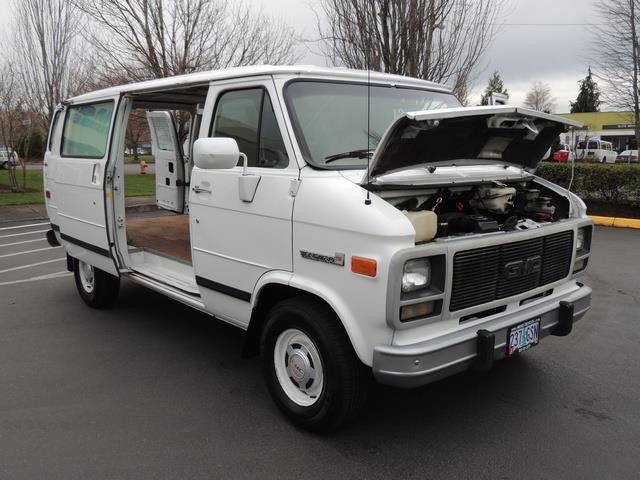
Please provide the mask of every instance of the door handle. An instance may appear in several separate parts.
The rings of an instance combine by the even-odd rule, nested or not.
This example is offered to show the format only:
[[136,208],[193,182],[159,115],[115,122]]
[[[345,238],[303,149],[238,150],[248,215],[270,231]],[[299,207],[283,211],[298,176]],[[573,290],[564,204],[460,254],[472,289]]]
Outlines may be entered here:
[[100,181],[99,174],[100,176],[100,164],[98,163],[94,163],[92,173],[92,177],[91,182],[95,185],[99,185]]
[[213,192],[209,189],[206,189],[199,186],[200,185],[196,185],[192,187],[192,191],[195,193],[199,194],[202,193],[206,193],[210,194]]

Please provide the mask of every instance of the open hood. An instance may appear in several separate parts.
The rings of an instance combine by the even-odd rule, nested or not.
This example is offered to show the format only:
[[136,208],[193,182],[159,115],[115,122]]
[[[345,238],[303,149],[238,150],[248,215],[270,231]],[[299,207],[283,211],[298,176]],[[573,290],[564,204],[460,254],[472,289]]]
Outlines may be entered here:
[[364,183],[374,182],[377,177],[403,169],[419,167],[435,167],[451,165],[503,164],[516,166],[530,171],[535,169],[560,133],[567,131],[571,127],[582,127],[580,123],[561,117],[523,108],[505,105],[492,106],[468,107],[409,112],[398,118],[387,130],[380,142],[370,163],[368,179],[365,175]]

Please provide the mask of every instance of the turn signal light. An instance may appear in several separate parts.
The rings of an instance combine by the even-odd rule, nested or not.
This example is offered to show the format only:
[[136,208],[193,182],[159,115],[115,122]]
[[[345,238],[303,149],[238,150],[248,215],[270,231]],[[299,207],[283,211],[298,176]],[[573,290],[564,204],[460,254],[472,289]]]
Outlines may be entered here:
[[423,317],[428,315],[434,312],[435,303],[432,301],[429,302],[421,303],[403,306],[400,310],[400,320],[403,322],[417,318]]
[[351,268],[352,272],[362,275],[371,277],[375,277],[377,273],[377,261],[373,259],[363,257],[353,256],[351,258]]

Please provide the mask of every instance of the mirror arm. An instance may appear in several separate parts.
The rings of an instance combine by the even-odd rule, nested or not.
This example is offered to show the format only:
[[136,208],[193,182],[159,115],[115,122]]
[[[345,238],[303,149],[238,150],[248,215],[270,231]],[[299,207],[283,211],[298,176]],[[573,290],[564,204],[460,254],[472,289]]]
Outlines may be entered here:
[[242,159],[243,163],[243,171],[242,175],[245,176],[247,175],[247,156],[243,153],[239,153],[239,155]]

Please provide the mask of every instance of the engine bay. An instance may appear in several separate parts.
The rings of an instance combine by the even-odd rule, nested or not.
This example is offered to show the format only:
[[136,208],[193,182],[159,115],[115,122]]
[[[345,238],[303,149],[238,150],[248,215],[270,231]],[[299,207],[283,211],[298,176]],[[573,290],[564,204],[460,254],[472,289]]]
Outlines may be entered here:
[[389,191],[379,192],[383,198],[405,214],[416,230],[416,243],[422,243],[439,238],[488,233],[503,231],[519,231],[537,228],[569,217],[569,202],[567,198],[532,180],[507,183],[495,181],[474,185],[446,186],[421,190]]

